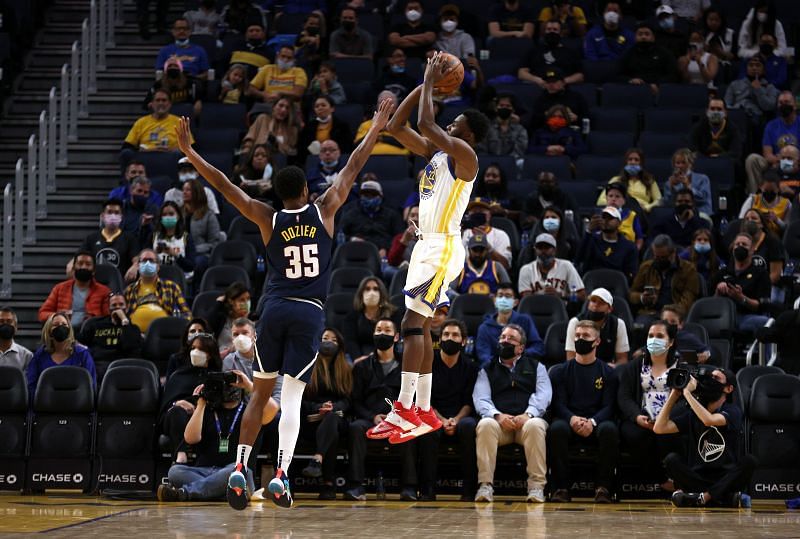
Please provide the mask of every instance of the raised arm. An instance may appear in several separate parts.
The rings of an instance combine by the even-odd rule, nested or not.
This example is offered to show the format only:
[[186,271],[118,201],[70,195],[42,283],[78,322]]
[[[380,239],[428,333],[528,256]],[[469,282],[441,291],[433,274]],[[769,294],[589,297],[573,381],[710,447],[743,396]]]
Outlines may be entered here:
[[177,129],[177,136],[179,149],[189,160],[201,176],[205,179],[216,189],[244,216],[258,225],[265,243],[269,241],[272,231],[272,217],[275,209],[264,203],[253,199],[233,183],[220,171],[203,159],[191,146],[190,120],[183,116]]
[[385,99],[379,105],[378,110],[374,113],[372,123],[366,135],[351,154],[345,166],[339,173],[332,186],[319,197],[315,203],[319,205],[323,215],[323,219],[329,232],[333,232],[333,220],[336,213],[346,200],[357,176],[369,157],[377,140],[379,132],[385,128],[392,110],[393,105],[391,99]]
[[443,151],[453,158],[456,164],[456,173],[462,180],[471,181],[477,173],[478,167],[477,157],[473,149],[463,140],[449,135],[440,127],[435,122],[433,103],[433,88],[435,83],[442,79],[446,71],[446,65],[441,54],[437,52],[427,62],[418,110],[418,127],[421,134],[429,139],[433,146]]
[[419,103],[422,87],[418,86],[404,99],[390,121],[387,125],[387,131],[412,152],[428,159],[434,154],[435,148],[430,142],[412,129],[407,124],[409,118],[415,106]]

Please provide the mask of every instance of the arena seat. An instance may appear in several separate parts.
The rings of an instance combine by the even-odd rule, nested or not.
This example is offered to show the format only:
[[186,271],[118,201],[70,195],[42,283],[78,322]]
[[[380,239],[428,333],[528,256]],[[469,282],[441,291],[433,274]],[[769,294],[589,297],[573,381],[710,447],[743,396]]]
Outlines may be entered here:
[[341,81],[349,80],[372,80],[374,77],[374,65],[371,59],[363,58],[352,57],[348,58],[334,58],[333,62],[336,68],[337,79]]
[[[535,154],[526,154],[524,158],[522,176],[524,180],[536,179],[540,172],[546,171],[551,172],[561,181],[572,179],[571,159],[567,156],[546,156]],[[516,177],[512,176],[508,179],[512,180]]]
[[693,335],[699,339],[702,343],[707,345],[709,341],[708,333],[705,328],[705,327],[700,324],[693,322],[684,322],[682,330]]
[[574,84],[569,86],[569,89],[581,95],[584,99],[590,110],[598,105],[598,89],[596,85],[592,83],[586,82],[584,83]]
[[[29,421],[28,416],[28,402],[29,398],[26,379],[22,370],[14,366],[4,365],[0,367],[0,474],[6,478],[11,477],[23,478],[25,474],[25,456],[27,448]],[[24,481],[14,482],[6,481],[0,482],[0,490],[22,490]]]
[[258,225],[243,216],[237,215],[231,222],[227,232],[227,240],[244,240],[251,244],[255,249],[257,253],[263,256],[265,252],[265,245]]
[[406,180],[409,176],[409,160],[406,156],[394,155],[371,155],[365,164],[361,173],[366,173],[370,172],[376,174],[380,183]]
[[381,185],[383,192],[383,204],[388,206],[397,211],[401,212],[404,205],[409,196],[416,189],[415,181],[410,178],[405,178],[401,181],[392,181],[382,182]]
[[738,403],[745,415],[749,415],[749,407],[752,390],[753,385],[756,379],[767,374],[784,374],[784,371],[780,367],[763,365],[750,365],[742,368],[736,374],[736,390]]
[[324,307],[326,325],[335,328],[341,332],[344,330],[344,320],[348,313],[353,310],[353,294],[349,292],[340,292],[338,293],[330,293],[326,299]]
[[445,105],[444,107],[437,117],[436,122],[441,128],[446,130],[447,126],[451,124],[454,120],[468,108],[466,105]]
[[707,109],[709,93],[708,88],[702,85],[692,84],[683,84],[665,83],[659,85],[658,100],[658,107],[668,109],[668,108],[700,110]]
[[97,264],[95,267],[95,273],[94,277],[96,281],[107,286],[112,292],[124,292],[125,286],[122,277],[117,267],[107,264]]
[[694,121],[692,113],[684,109],[667,109],[659,107],[657,108],[643,110],[643,130],[665,132],[671,132],[687,134],[691,131]]
[[406,266],[397,271],[393,277],[390,284],[389,291],[389,295],[394,296],[399,294],[403,294],[405,283],[407,277],[408,267]]
[[618,161],[620,156],[624,155],[626,151],[634,145],[634,134],[625,132],[615,132],[597,131],[593,130],[587,137],[591,155],[616,156]]
[[461,294],[452,300],[448,317],[461,320],[466,324],[468,331],[468,335],[472,337],[476,337],[478,328],[483,321],[484,316],[495,311],[495,307],[494,302],[491,296],[482,294]]
[[248,274],[242,267],[237,265],[224,264],[210,267],[204,272],[199,291],[202,292],[210,290],[225,290],[227,287],[235,282],[242,282],[248,289],[252,290],[251,285],[251,281]]
[[137,152],[134,159],[143,163],[149,176],[164,176],[168,177],[173,181],[177,180],[177,164],[179,157],[177,153],[173,152],[166,152],[151,151],[147,152]]
[[503,38],[495,38],[487,45],[490,52],[490,63],[501,59],[512,58],[517,58],[521,60],[525,59],[527,55],[534,45],[532,40],[528,38],[522,38],[507,37]]
[[516,77],[520,61],[520,60],[514,57],[505,57],[503,58],[493,58],[491,61],[482,63],[482,69],[485,80],[491,81],[492,79],[506,75]]
[[621,108],[634,107],[638,109],[645,109],[654,106],[653,97],[649,85],[635,85],[627,84],[607,83],[602,86],[601,103],[603,107],[614,107]]
[[720,339],[710,338],[708,344],[711,355],[707,363],[722,368],[730,369],[732,365],[732,347],[730,339]]
[[537,191],[537,185],[535,181],[526,179],[514,182],[509,182],[507,186],[509,197],[512,200],[518,201],[522,205],[524,205],[525,200],[531,195]]
[[639,146],[644,152],[647,157],[671,157],[675,151],[687,145],[687,134],[656,131],[643,131],[640,136],[639,142]]
[[604,184],[594,180],[582,180],[584,179],[564,182],[560,184],[560,188],[570,194],[582,213],[585,208],[595,208],[597,198]]
[[507,155],[478,154],[479,168],[479,178],[490,164],[496,164],[501,170],[506,179],[507,182],[512,182],[516,180],[518,176],[518,171],[514,157]]
[[546,335],[548,329],[553,323],[560,322],[567,322],[569,318],[563,302],[560,297],[547,294],[532,294],[525,297],[521,300],[517,309],[519,313],[528,314],[533,320],[540,335]]
[[[343,104],[337,105],[334,114],[336,117],[348,125],[354,138],[360,125],[365,119],[365,113],[363,104],[353,103]],[[342,155],[342,159],[344,159],[345,155]]]
[[342,244],[337,247],[334,253],[332,263],[332,269],[351,267],[355,267],[366,268],[373,275],[381,275],[381,258],[377,246],[371,242],[363,241],[350,241]]
[[[345,292],[352,296],[355,292],[363,279],[374,275],[369,268],[363,267],[341,267],[333,270],[331,273],[329,288],[329,294],[333,294]],[[380,280],[380,276],[375,278]]]
[[165,372],[170,355],[178,351],[182,343],[184,331],[189,322],[188,320],[176,317],[165,317],[163,318],[155,319],[150,325],[146,334],[142,350],[144,358],[152,362],[158,367],[159,373]]
[[196,130],[194,134],[195,140],[194,148],[199,152],[204,155],[208,153],[219,152],[224,149],[229,149],[229,153],[239,145],[241,129],[237,128],[207,128]]
[[800,459],[800,379],[790,375],[775,373],[758,377],[753,383],[748,415],[749,425],[748,437],[750,453],[759,460],[763,468],[782,469],[787,468],[797,470]]
[[255,249],[252,244],[244,240],[227,240],[217,244],[212,251],[209,260],[209,266],[230,265],[238,266],[245,270],[252,282],[255,278],[257,273],[257,254]]
[[201,129],[216,129],[220,128],[235,129],[240,131],[244,130],[246,126],[245,119],[247,109],[244,104],[228,104],[209,102],[203,104],[202,110],[199,117],[199,124]]
[[158,370],[152,362],[142,358],[123,358],[114,360],[110,363],[106,372],[114,368],[117,368],[125,366],[134,366],[147,369],[152,375],[153,381],[155,385],[155,389],[157,393],[160,391],[160,382]]
[[620,271],[612,269],[602,268],[588,271],[582,277],[588,297],[594,289],[603,287],[608,290],[613,296],[628,297],[629,289],[627,277]]
[[[373,94],[373,87],[371,81],[357,80],[345,80],[339,79],[341,83],[345,93],[347,103],[363,104],[372,100]],[[342,106],[344,104],[341,104],[336,107]]]
[[783,240],[783,244],[786,250],[789,259],[797,261],[800,260],[800,221],[794,221],[788,225],[784,233]]
[[[590,135],[601,131],[604,136],[610,132],[618,133],[620,132],[628,134],[632,140],[638,130],[639,118],[639,112],[636,108],[628,107],[612,108],[595,106],[590,109],[591,127]],[[631,139],[631,146],[633,142]]]
[[615,60],[609,61],[594,61],[584,60],[582,66],[582,71],[585,83],[590,83],[598,85],[608,83],[617,79],[620,72],[620,67],[619,62]]
[[528,112],[532,111],[533,105],[543,91],[539,86],[525,82],[517,83],[494,84],[495,91],[499,95],[505,93],[513,95],[515,103],[515,110],[519,114],[521,111]]
[[511,220],[505,217],[497,216],[493,216],[490,223],[492,227],[505,231],[509,237],[512,252],[515,256],[520,251],[520,236],[519,231],[515,223]]
[[543,362],[546,367],[550,368],[565,361],[566,357],[565,347],[566,341],[568,321],[553,322],[547,329],[544,338],[544,353]]
[[193,317],[201,318],[208,320],[210,314],[216,306],[216,299],[224,294],[224,290],[215,289],[197,293],[194,298],[191,309]]
[[174,264],[161,264],[159,266],[158,275],[160,279],[166,279],[175,282],[180,287],[184,297],[188,297],[187,283],[184,271],[178,266]]
[[602,156],[585,154],[578,157],[576,164],[576,178],[596,178],[600,185],[607,183],[613,177],[618,175],[623,167],[623,162],[622,155],[614,156]]
[[702,298],[698,299],[691,307],[686,320],[688,322],[694,322],[703,325],[707,331],[710,339],[727,339],[731,337],[736,327],[736,310],[733,301],[725,297],[715,297]]

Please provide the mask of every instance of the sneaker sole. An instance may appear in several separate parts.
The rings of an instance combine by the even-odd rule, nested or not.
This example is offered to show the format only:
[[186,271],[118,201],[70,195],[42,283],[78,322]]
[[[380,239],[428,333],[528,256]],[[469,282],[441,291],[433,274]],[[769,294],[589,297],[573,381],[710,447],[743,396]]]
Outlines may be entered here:
[[400,444],[414,439],[418,437],[432,432],[436,429],[424,423],[410,431],[394,433],[389,439],[389,444]]
[[268,484],[268,491],[273,495],[269,497],[275,505],[285,508],[290,508],[293,504],[293,499],[283,480],[275,478]]
[[241,472],[234,472],[229,478],[226,494],[226,498],[229,504],[233,509],[241,511],[247,507],[249,503],[246,493],[246,480]]

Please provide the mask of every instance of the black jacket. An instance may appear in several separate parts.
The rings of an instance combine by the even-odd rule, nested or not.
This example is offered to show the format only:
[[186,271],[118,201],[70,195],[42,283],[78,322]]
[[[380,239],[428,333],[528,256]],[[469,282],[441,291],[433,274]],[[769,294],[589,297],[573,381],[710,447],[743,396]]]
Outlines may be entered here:
[[353,369],[353,388],[351,397],[352,413],[355,418],[372,421],[377,414],[385,414],[389,412],[385,399],[393,401],[398,398],[401,384],[401,357],[396,352],[395,357],[399,364],[385,376],[376,354],[372,353],[369,357],[355,365]]
[[89,348],[95,362],[102,361],[112,361],[118,359],[140,357],[143,339],[138,327],[132,324],[123,326],[112,322],[111,316],[90,318],[83,326],[78,340]]
[[[352,150],[354,136],[348,124],[336,117],[334,112],[332,119],[332,124],[329,137],[337,143],[342,154],[349,154]],[[310,143],[316,139],[316,132],[319,122],[315,119],[306,123],[299,135],[297,146],[297,162],[299,166],[304,167],[306,159],[309,154],[307,147]]]

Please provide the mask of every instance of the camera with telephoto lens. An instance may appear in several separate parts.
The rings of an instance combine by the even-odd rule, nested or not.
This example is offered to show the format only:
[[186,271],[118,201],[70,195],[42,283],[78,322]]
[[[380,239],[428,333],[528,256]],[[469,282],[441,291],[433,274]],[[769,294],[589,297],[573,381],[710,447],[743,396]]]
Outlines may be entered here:
[[682,390],[689,385],[690,377],[694,377],[701,386],[701,380],[707,377],[712,377],[712,372],[717,368],[710,365],[688,363],[681,361],[676,364],[668,373],[666,382],[667,388]]
[[220,407],[225,401],[226,393],[230,391],[230,386],[237,382],[237,375],[232,372],[209,372],[206,377],[200,395],[206,402],[209,407],[214,408]]

